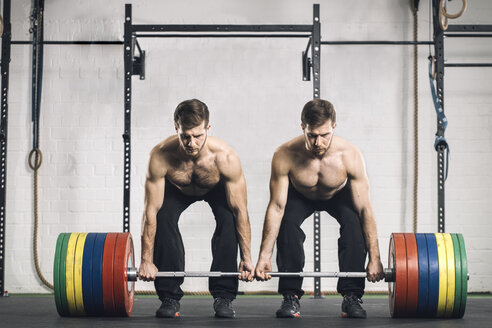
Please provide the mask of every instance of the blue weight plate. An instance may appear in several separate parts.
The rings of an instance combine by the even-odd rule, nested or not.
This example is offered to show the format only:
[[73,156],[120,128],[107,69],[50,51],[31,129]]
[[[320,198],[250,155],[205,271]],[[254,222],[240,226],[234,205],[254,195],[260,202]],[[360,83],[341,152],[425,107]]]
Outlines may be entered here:
[[93,252],[96,236],[97,234],[93,233],[89,233],[86,238],[84,246],[83,258],[82,271],[82,280],[83,300],[85,313],[90,316],[95,314],[95,307],[92,289],[92,279],[93,269],[92,271],[93,263]]
[[426,234],[420,233],[415,234],[417,243],[418,253],[419,280],[418,291],[418,295],[417,316],[425,316],[428,308],[429,277],[429,267],[428,254],[427,243],[425,235]]
[[96,235],[93,252],[92,275],[92,294],[94,301],[94,315],[100,316],[104,316],[103,292],[102,283],[102,273],[103,255],[106,236],[106,233],[97,233]]
[[429,287],[428,294],[428,305],[425,317],[435,317],[437,312],[439,293],[439,263],[438,256],[437,243],[436,238],[434,234],[429,233],[425,234],[427,243],[428,258],[429,264],[429,279],[428,283]]

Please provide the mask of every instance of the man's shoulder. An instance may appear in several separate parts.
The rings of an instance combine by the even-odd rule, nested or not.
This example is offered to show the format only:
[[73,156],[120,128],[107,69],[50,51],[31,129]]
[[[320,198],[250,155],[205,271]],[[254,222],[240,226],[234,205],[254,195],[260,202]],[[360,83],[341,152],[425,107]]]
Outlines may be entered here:
[[210,136],[209,136],[207,140],[207,146],[210,151],[215,155],[221,157],[237,156],[237,155],[233,148],[227,143],[223,140],[216,137]]
[[239,156],[231,146],[224,141],[218,138],[214,137],[208,137],[207,142],[208,148],[213,155],[214,161],[215,164],[221,174],[227,177],[235,176],[241,172],[241,164]]
[[163,160],[169,156],[173,154],[176,154],[176,151],[179,146],[179,142],[177,136],[171,136],[163,140],[153,147],[150,153],[150,156],[151,160]]
[[276,152],[280,153],[284,154],[283,153],[287,154],[293,152],[297,152],[304,147],[304,140],[302,135],[300,135],[282,144],[277,148]]
[[284,143],[277,148],[274,153],[272,160],[272,167],[278,172],[288,172],[294,164],[295,158],[301,154],[305,147],[303,139],[301,135],[290,140]]
[[359,151],[357,146],[356,146],[343,137],[335,135],[334,137],[333,144],[336,148],[339,151],[345,154],[352,154]]
[[339,136],[335,136],[337,137],[336,150],[341,154],[343,162],[344,162],[347,170],[351,172],[354,167],[354,163],[355,164],[363,162],[363,157],[361,152],[358,147],[353,144],[347,140]]

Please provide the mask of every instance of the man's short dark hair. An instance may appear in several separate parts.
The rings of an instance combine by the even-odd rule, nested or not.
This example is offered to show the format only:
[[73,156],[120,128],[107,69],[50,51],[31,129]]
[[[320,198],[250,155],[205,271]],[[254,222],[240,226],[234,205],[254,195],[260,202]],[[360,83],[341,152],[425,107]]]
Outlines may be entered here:
[[181,102],[176,108],[174,114],[174,123],[179,126],[185,129],[189,129],[200,125],[205,123],[205,127],[208,126],[209,120],[209,111],[207,105],[201,101],[197,99],[192,99]]
[[304,125],[308,125],[312,127],[316,127],[321,125],[330,119],[333,124],[336,123],[336,113],[333,104],[328,101],[321,99],[314,99],[305,104],[303,108],[301,116],[301,121]]

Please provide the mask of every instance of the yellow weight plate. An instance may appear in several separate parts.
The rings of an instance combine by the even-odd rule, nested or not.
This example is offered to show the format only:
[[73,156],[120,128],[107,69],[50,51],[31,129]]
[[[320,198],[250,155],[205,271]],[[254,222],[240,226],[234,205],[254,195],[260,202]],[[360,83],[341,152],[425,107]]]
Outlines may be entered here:
[[448,275],[447,272],[447,268],[446,249],[444,239],[442,233],[435,233],[438,252],[439,272],[439,289],[438,306],[437,310],[436,317],[444,317],[446,312],[447,290],[447,279]]
[[77,233],[72,233],[70,236],[67,249],[66,264],[66,291],[68,308],[70,315],[77,315],[76,307],[75,303],[74,282],[74,273],[75,251],[77,241],[79,234]]
[[444,233],[443,236],[446,249],[447,269],[447,294],[445,314],[446,317],[451,317],[453,313],[454,306],[455,288],[455,267],[454,252],[454,248],[452,238],[449,233]]
[[87,237],[87,233],[80,233],[77,242],[75,249],[74,274],[74,284],[75,306],[77,315],[84,316],[85,312],[83,300],[82,277],[82,273],[83,255],[86,237]]

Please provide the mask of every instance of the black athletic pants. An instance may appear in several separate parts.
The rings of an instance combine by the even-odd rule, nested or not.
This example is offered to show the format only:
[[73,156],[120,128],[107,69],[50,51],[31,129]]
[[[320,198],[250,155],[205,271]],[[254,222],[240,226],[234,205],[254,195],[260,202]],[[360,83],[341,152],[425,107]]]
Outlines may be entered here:
[[[213,259],[210,271],[236,272],[238,268],[237,260],[238,246],[234,216],[229,207],[226,197],[224,185],[220,183],[203,196],[189,196],[182,193],[166,179],[164,200],[163,204],[157,215],[157,224],[154,247],[154,263],[159,271],[185,271],[185,253],[182,239],[178,225],[178,221],[181,214],[186,208],[196,201],[205,200],[210,206],[215,217],[216,228],[212,238],[212,251]],[[238,282],[238,277],[228,277],[226,278],[209,278],[209,289],[213,297],[224,297],[232,300],[237,296]],[[183,282],[184,278],[156,278],[155,287],[161,302],[165,296],[178,300],[184,295],[180,286]]]
[[[340,223],[340,237],[338,241],[338,252],[339,268],[340,272],[355,271],[365,271],[366,249],[362,226],[358,214],[355,212],[349,185],[345,187],[329,200],[317,201],[309,200],[294,189],[291,184],[288,193],[288,197],[277,240],[277,264],[279,272],[302,272],[305,262],[305,256],[303,246],[305,235],[300,225],[316,210],[321,211],[326,211]],[[360,296],[364,294],[365,278],[339,278],[337,287],[337,291],[343,295],[352,292]],[[300,298],[304,293],[302,289],[303,278],[279,278],[278,292],[284,295],[295,294]]]

